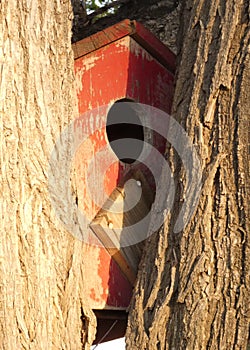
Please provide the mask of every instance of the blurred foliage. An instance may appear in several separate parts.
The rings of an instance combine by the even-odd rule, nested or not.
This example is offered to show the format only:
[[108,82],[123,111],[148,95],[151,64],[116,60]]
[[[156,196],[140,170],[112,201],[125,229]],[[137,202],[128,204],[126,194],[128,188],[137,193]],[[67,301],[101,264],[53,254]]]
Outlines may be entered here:
[[100,13],[95,16],[95,21],[102,17],[104,17],[110,14],[114,14],[120,6],[114,5],[112,8],[112,3],[114,3],[117,1],[107,0],[86,0],[84,1],[82,0],[82,3],[84,3],[85,8],[88,15],[95,12],[98,12],[99,9],[104,8],[108,5],[111,5],[108,9]]
[[101,7],[107,4],[112,3],[112,1],[110,0],[86,0],[85,3],[87,13],[89,13],[93,12],[97,10]]

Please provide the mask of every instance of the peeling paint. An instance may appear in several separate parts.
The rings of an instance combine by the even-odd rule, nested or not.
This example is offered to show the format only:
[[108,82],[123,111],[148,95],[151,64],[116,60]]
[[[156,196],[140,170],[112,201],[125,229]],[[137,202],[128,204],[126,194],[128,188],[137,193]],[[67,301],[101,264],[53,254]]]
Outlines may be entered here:
[[83,86],[83,73],[84,71],[82,69],[78,68],[75,73],[75,85],[77,94],[79,94],[81,90],[82,92]]
[[90,70],[94,67],[98,60],[102,59],[103,56],[98,54],[99,53],[94,53],[96,54],[90,54],[84,57],[84,71],[86,72]]
[[139,58],[140,57],[144,60],[151,61],[155,59],[143,48],[132,38],[128,38],[130,39],[129,44],[130,52],[134,54],[135,56]]
[[116,48],[120,48],[120,51],[118,50],[117,52],[121,52],[125,49],[126,50],[128,50],[130,46],[130,38],[131,37],[127,36],[121,39],[116,41],[114,44]]

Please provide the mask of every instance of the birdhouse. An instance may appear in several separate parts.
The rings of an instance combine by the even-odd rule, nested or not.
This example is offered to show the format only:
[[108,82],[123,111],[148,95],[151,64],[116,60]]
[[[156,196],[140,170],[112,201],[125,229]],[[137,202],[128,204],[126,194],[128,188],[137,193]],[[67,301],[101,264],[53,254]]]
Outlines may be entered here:
[[[76,86],[78,99],[79,117],[75,120],[74,129],[86,136],[75,153],[74,164],[77,190],[78,206],[89,218],[89,240],[85,244],[86,265],[85,282],[87,291],[85,296],[98,317],[99,326],[96,342],[108,329],[113,320],[118,320],[116,325],[105,340],[117,337],[124,331],[126,323],[125,312],[129,304],[140,258],[145,232],[134,232],[135,223],[149,214],[154,198],[156,182],[154,172],[160,172],[159,164],[153,163],[153,170],[148,169],[146,165],[139,160],[141,154],[146,152],[146,157],[152,157],[150,148],[144,146],[150,144],[163,155],[165,148],[165,139],[145,125],[147,115],[143,111],[143,105],[152,106],[170,114],[174,87],[175,55],[159,40],[141,24],[135,21],[125,20],[111,27],[73,44],[75,63]],[[128,206],[135,200],[136,206]],[[125,238],[128,231],[129,239]]]

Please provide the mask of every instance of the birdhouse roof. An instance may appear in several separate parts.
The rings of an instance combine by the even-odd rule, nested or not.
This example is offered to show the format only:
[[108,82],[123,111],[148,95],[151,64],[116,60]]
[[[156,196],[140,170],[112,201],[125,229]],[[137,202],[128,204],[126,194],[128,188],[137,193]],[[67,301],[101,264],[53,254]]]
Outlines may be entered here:
[[173,52],[168,48],[156,37],[140,23],[134,20],[126,19],[106,29],[81,40],[77,42],[72,45],[74,53],[74,58],[77,59],[101,48],[126,36],[130,36],[136,41],[147,51],[154,57],[164,66],[170,71],[174,74],[175,68],[175,56]]

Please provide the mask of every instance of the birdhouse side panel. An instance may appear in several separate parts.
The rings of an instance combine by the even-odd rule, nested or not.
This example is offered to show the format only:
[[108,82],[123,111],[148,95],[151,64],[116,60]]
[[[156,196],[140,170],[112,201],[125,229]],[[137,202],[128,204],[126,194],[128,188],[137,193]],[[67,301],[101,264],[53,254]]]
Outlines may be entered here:
[[169,113],[171,112],[171,108],[174,90],[174,75],[155,58],[149,53],[132,38],[130,38],[129,54],[129,76],[127,88],[127,95],[132,97],[138,102],[150,105],[156,107]]

